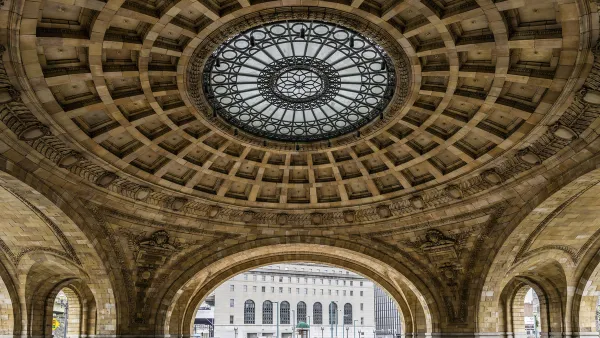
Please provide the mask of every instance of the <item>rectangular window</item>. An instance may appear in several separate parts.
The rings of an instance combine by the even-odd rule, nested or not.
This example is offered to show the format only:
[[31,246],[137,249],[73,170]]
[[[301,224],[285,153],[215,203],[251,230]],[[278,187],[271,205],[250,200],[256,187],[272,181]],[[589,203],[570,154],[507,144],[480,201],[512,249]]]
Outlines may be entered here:
[[328,289],[328,295],[331,295],[331,291],[332,290]]
[[363,286],[363,282],[361,280],[360,285],[361,286]]
[[235,288],[234,285],[230,285],[230,291],[233,292]]
[[305,283],[308,283],[308,278],[305,277],[304,280]]
[[279,293],[283,293],[283,287],[279,287]]
[[324,295],[324,291],[322,288],[320,291],[321,296],[322,295]]
[[266,277],[264,274],[262,277],[262,281],[266,281]]
[[264,286],[262,286],[262,291],[263,293],[266,292],[266,287]]
[[283,282],[283,277],[280,276],[279,278],[279,282]]
[[336,296],[339,296],[339,290],[336,290]]
[[230,315],[229,320],[230,324],[234,324],[234,316],[232,315]]
[[304,294],[307,295],[308,293],[308,288],[305,288],[304,290]]
[[233,308],[234,306],[234,299],[230,299],[230,307]]
[[271,281],[274,282],[275,280],[275,276],[271,276]]
[[339,280],[336,280],[336,285],[339,285]]
[[274,293],[275,291],[275,287],[271,287],[271,293]]
[[253,280],[256,281],[257,279],[257,275],[253,275]]
[[316,295],[316,289],[313,289],[313,295]]
[[248,291],[247,285],[244,285],[243,287],[243,291],[246,292]]
[[353,286],[353,281],[350,281],[350,286]]
[[353,296],[353,291],[351,289],[350,294],[350,296]]
[[291,277],[288,277],[288,283],[291,283]]
[[343,290],[343,296],[346,296],[346,290]]
[[291,294],[292,290],[292,289],[290,286],[288,289],[288,293]]
[[362,311],[364,307],[364,304],[362,303],[360,303],[360,310]]
[[344,280],[343,283],[344,286],[346,286],[346,280]]
[[248,280],[248,274],[244,274],[244,280]]
[[296,283],[300,283],[300,279],[298,276],[296,279]]
[[322,277],[320,280],[321,284],[324,284],[324,280]]
[[361,325],[364,325],[364,317],[361,317],[361,321],[360,319]]
[[298,288],[296,288],[296,293],[299,294],[300,294],[300,289]]
[[314,284],[316,284],[316,280],[314,277],[312,280],[313,285]]
[[256,292],[257,291],[257,287],[255,286],[253,286],[253,292]]
[[360,296],[363,296],[363,291],[360,291]]

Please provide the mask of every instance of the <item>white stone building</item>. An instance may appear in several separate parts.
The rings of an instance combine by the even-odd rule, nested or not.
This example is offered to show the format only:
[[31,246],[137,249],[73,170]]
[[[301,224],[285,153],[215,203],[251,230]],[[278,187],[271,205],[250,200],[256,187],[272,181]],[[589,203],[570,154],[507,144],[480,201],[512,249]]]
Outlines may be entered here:
[[[254,270],[238,275],[219,286],[214,292],[215,305],[214,336],[221,338],[248,338],[277,337],[277,314],[279,308],[279,338],[292,338],[292,332],[299,321],[310,323],[310,337],[335,338],[374,338],[374,283],[348,270],[328,266],[313,264],[276,264]],[[329,313],[330,306],[338,316],[339,322]]]

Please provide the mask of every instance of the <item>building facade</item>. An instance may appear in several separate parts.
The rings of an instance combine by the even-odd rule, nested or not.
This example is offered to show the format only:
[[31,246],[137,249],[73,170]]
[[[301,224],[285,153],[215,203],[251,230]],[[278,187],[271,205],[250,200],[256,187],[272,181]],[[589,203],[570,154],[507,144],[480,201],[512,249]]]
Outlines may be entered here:
[[395,301],[388,295],[386,291],[375,285],[374,288],[375,332],[376,338],[394,338],[401,334],[401,314],[398,309]]
[[374,310],[374,283],[348,270],[315,264],[276,264],[246,272],[236,276],[219,286],[214,292],[215,305],[214,312],[214,336],[221,338],[244,338],[277,337],[277,324],[279,320],[279,338],[294,338],[293,332],[299,322],[305,322],[310,325],[309,336],[314,338],[321,337],[350,337],[373,338],[375,329]]

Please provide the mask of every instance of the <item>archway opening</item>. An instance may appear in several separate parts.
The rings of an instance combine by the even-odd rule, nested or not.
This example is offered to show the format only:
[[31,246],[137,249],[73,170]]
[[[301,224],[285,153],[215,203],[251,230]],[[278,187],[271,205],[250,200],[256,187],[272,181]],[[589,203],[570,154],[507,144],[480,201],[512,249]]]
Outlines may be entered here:
[[74,291],[69,288],[62,288],[57,294],[52,305],[52,320],[51,324],[52,328],[52,336],[55,338],[65,338],[69,336],[79,336],[82,332],[82,318],[81,303],[78,295]]
[[243,272],[223,282],[210,293],[197,309],[193,324],[192,335],[204,338],[214,337],[225,338],[394,338],[402,336],[402,314],[395,300],[382,288],[371,280],[352,271],[323,264],[299,262],[268,265]]
[[540,303],[537,294],[533,288],[529,288],[525,296],[523,305],[523,317],[525,332],[527,338],[540,338]]

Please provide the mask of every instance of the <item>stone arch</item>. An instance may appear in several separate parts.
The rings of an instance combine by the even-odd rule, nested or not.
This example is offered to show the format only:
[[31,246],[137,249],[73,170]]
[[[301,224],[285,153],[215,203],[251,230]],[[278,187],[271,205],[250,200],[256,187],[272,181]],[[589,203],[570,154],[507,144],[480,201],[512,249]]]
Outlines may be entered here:
[[63,291],[67,297],[68,305],[67,336],[74,336],[94,335],[96,332],[96,306],[95,301],[91,292],[82,281],[72,280],[68,280],[56,286],[48,295],[46,302],[46,308],[44,320],[44,334],[49,337],[52,332],[52,309],[54,300],[59,292]]
[[540,302],[540,333],[544,337],[565,332],[565,316],[567,304],[567,278],[563,266],[557,261],[549,257],[538,256],[538,258],[525,261],[516,268],[511,270],[503,282],[504,287],[497,300],[499,332],[505,332],[516,337],[525,337],[525,329],[523,316],[525,295],[530,288],[534,290]]
[[590,252],[587,256],[582,258],[582,262],[578,267],[576,274],[576,287],[573,294],[571,319],[573,331],[589,334],[597,331],[596,324],[596,311],[598,298],[600,295],[600,241],[597,238],[591,247]]
[[18,335],[21,331],[21,310],[19,303],[18,291],[13,280],[11,270],[13,269],[7,263],[5,255],[0,252],[0,336]]
[[29,254],[23,261],[19,278],[24,285],[23,296],[24,302],[23,306],[27,308],[28,314],[26,321],[27,332],[32,335],[50,336],[52,331],[52,310],[54,301],[58,293],[63,290],[67,296],[69,303],[74,306],[69,309],[68,334],[77,336],[84,335],[94,335],[97,331],[97,310],[95,296],[89,286],[89,276],[75,265],[62,257],[50,253],[40,252]]
[[[174,293],[167,309],[160,307],[157,312],[157,334],[184,335],[189,334],[196,308],[206,296],[223,282],[238,274],[260,266],[268,265],[280,262],[309,262],[322,263],[342,267],[360,274],[372,280],[388,292],[397,303],[402,313],[405,333],[422,334],[439,329],[439,314],[435,304],[428,293],[426,297],[416,286],[397,270],[381,261],[366,255],[359,250],[352,250],[337,248],[322,244],[286,244],[259,246],[226,256],[221,256],[219,260],[198,270],[183,283],[178,290],[169,290],[167,294]],[[168,304],[164,298],[160,305]]]
[[[499,218],[502,226],[493,249],[491,249],[485,277],[481,279],[481,295],[475,303],[477,307],[476,318],[477,332],[505,332],[505,322],[507,313],[498,304],[500,296],[510,279],[518,275],[517,271],[523,271],[523,266],[532,266],[548,264],[559,265],[563,275],[560,290],[555,291],[561,294],[561,309],[562,319],[550,320],[551,326],[555,328],[561,325],[563,332],[577,332],[578,310],[578,299],[585,289],[585,285],[595,266],[591,267],[584,277],[581,264],[590,261],[588,257],[598,250],[598,228],[593,220],[599,207],[596,196],[600,190],[600,169],[586,163],[576,170],[569,171],[562,176],[560,181],[547,184],[536,183],[541,189],[533,189],[529,194],[521,194]],[[577,232],[570,225],[575,214],[582,215],[577,221]],[[578,288],[574,295],[566,295],[567,288]],[[558,289],[548,286],[548,290]]]
[[[114,259],[104,248],[106,236],[100,234],[98,228],[94,227],[95,219],[79,200],[67,193],[59,193],[53,188],[5,158],[0,158],[0,189],[3,201],[13,203],[11,207],[35,216],[37,222],[44,225],[43,235],[32,230],[32,234],[40,236],[40,241],[11,241],[8,246],[3,246],[2,251],[7,258],[5,266],[13,266],[8,274],[14,281],[18,310],[14,311],[16,323],[14,329],[15,334],[19,333],[44,332],[44,318],[38,316],[31,306],[36,306],[40,309],[44,308],[46,299],[33,296],[38,293],[47,295],[57,285],[69,279],[83,283],[95,301],[94,312],[98,312],[98,320],[94,319],[86,322],[93,327],[84,329],[88,332],[115,334],[118,327],[116,306],[115,291],[121,285],[115,280],[122,280],[117,269],[105,269]],[[9,211],[15,214],[15,210],[0,210],[0,220],[8,220],[13,215]],[[31,282],[36,278],[40,280],[45,278],[52,282],[38,285],[43,289],[36,289],[36,283]],[[127,313],[126,300],[120,308],[119,314]],[[10,223],[0,222],[0,227],[5,226],[10,227]],[[4,234],[14,234],[8,229]],[[13,300],[13,311],[17,308]],[[121,297],[126,293],[118,293]],[[50,243],[46,238],[52,238]],[[65,274],[58,276],[59,272]]]

